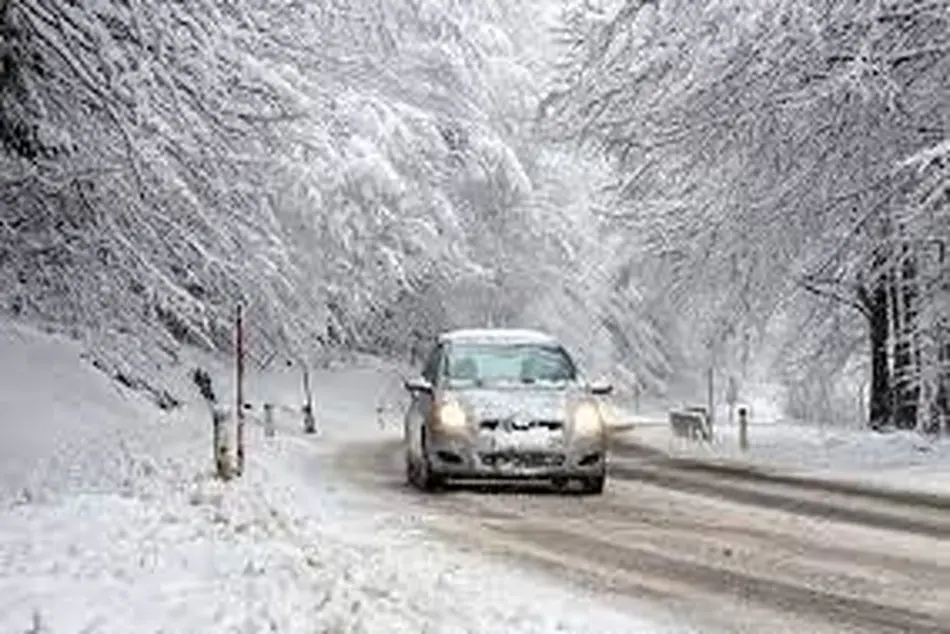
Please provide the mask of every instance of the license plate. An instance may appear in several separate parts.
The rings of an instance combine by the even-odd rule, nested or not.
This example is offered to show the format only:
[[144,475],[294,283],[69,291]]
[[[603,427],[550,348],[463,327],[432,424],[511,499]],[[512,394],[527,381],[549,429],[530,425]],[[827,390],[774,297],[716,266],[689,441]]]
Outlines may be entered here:
[[542,428],[532,428],[534,429],[497,432],[484,434],[480,440],[483,450],[494,452],[515,451],[553,451],[563,448],[563,436],[561,432]]

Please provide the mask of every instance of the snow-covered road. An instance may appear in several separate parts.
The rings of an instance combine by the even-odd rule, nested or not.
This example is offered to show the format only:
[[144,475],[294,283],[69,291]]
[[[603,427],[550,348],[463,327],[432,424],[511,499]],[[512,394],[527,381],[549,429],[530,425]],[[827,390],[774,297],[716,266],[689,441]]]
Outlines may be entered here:
[[[334,466],[337,446],[380,434],[374,410],[378,397],[387,395],[383,372],[373,366],[317,374],[314,381],[321,414],[322,433],[316,438],[299,434],[299,419],[281,410],[277,439],[265,440],[259,425],[248,429],[248,469],[243,479],[225,486],[211,478],[208,414],[200,402],[164,414],[141,396],[119,386],[82,359],[80,346],[25,326],[0,323],[0,477],[0,632],[86,633],[339,632],[382,633],[581,632],[688,632],[642,602],[599,597],[583,588],[496,560],[444,540],[416,507],[401,504],[390,489],[367,491],[343,478]],[[299,400],[295,372],[250,378],[251,398]],[[226,372],[209,364],[226,383]],[[191,368],[181,367],[182,382]]]
[[[398,441],[374,441],[346,447],[336,461],[340,471],[372,491],[389,491],[394,504],[424,515],[427,527],[458,544],[478,549],[510,564],[516,562],[569,579],[604,596],[649,597],[669,607],[705,632],[869,632],[950,632],[950,542],[941,534],[877,528],[850,519],[832,520],[815,513],[801,514],[794,504],[782,509],[704,490],[687,491],[663,483],[613,477],[603,498],[567,497],[516,487],[494,493],[460,490],[436,496],[421,496],[399,486],[401,465]],[[944,525],[950,526],[950,513],[940,513]]]
[[[279,403],[276,438],[265,438],[255,414],[248,429],[248,468],[242,479],[226,485],[212,479],[208,411],[197,401],[165,413],[90,367],[76,344],[18,325],[0,324],[0,452],[0,632],[379,632],[514,633],[813,632],[950,632],[950,549],[944,536],[772,508],[745,497],[703,494],[703,489],[615,477],[602,497],[560,496],[517,487],[489,493],[461,490],[430,497],[405,487],[399,446],[400,370],[369,358],[313,375],[321,432],[314,437],[301,434],[299,373],[293,367],[248,378],[249,401]],[[163,381],[185,385],[194,362],[210,367],[222,394],[228,393],[229,368],[196,356],[178,369],[161,368]]]

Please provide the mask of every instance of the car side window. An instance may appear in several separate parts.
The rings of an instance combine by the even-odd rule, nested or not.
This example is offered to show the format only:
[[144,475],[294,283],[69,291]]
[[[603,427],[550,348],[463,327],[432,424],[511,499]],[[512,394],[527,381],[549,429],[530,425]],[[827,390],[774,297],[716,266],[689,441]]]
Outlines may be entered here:
[[435,345],[428,356],[421,376],[434,385],[437,380],[440,363],[442,359],[442,345]]

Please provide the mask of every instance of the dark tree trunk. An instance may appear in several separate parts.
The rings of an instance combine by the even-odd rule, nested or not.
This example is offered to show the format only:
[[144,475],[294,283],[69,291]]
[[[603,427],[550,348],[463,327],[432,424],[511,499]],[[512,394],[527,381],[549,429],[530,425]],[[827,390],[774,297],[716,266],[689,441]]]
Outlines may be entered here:
[[879,430],[884,429],[891,422],[892,412],[892,399],[889,363],[889,348],[888,343],[890,318],[888,312],[888,285],[886,276],[882,274],[877,280],[873,292],[861,294],[868,311],[870,348],[871,352],[871,388],[869,408],[869,424],[872,429]]
[[[935,401],[936,416],[937,420],[936,425],[938,431],[942,425],[944,432],[950,435],[950,316],[944,314],[938,325],[939,363],[937,395]],[[939,288],[944,296],[950,296],[950,271],[946,267],[947,244],[940,240],[939,244],[938,259],[942,280]]]
[[933,387],[935,391],[932,398],[928,403],[929,407],[926,413],[925,432],[932,434],[946,433],[950,435],[950,342],[950,329],[944,317],[937,326],[937,335],[938,353],[936,379]]
[[[935,406],[937,411],[936,418],[943,421],[943,432],[950,436],[950,370],[945,366],[938,390]],[[947,353],[947,359],[950,360],[950,350]],[[939,421],[936,426],[939,431],[940,426]]]
[[950,329],[944,324],[941,329],[941,335],[947,343],[942,346],[941,362],[940,367],[940,376],[937,400],[938,415],[943,421],[944,432],[950,435]]
[[894,324],[894,388],[895,398],[894,423],[898,429],[913,429],[917,425],[920,382],[919,354],[915,343],[917,332],[916,286],[917,278],[916,263],[909,247],[905,244],[902,249],[899,276],[899,286],[894,293],[899,303],[900,321]]
[[888,265],[881,256],[876,266],[886,266],[887,293],[889,312],[888,341],[889,366],[893,371],[889,395],[891,411],[891,422],[894,422],[894,417],[898,407],[898,392],[894,384],[896,380],[897,354],[898,356],[900,326],[902,322],[901,305],[896,267]]

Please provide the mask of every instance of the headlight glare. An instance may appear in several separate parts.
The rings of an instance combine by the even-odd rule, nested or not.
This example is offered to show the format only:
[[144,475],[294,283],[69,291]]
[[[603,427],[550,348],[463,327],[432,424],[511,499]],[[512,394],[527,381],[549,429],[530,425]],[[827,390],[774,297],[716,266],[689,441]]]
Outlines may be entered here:
[[466,422],[466,418],[465,413],[461,406],[455,401],[450,401],[441,405],[438,410],[438,418],[440,425],[446,428],[461,428],[465,426]]
[[580,434],[589,435],[595,434],[601,432],[602,428],[602,421],[600,413],[598,409],[594,404],[588,403],[582,403],[575,409],[573,418],[576,432]]

